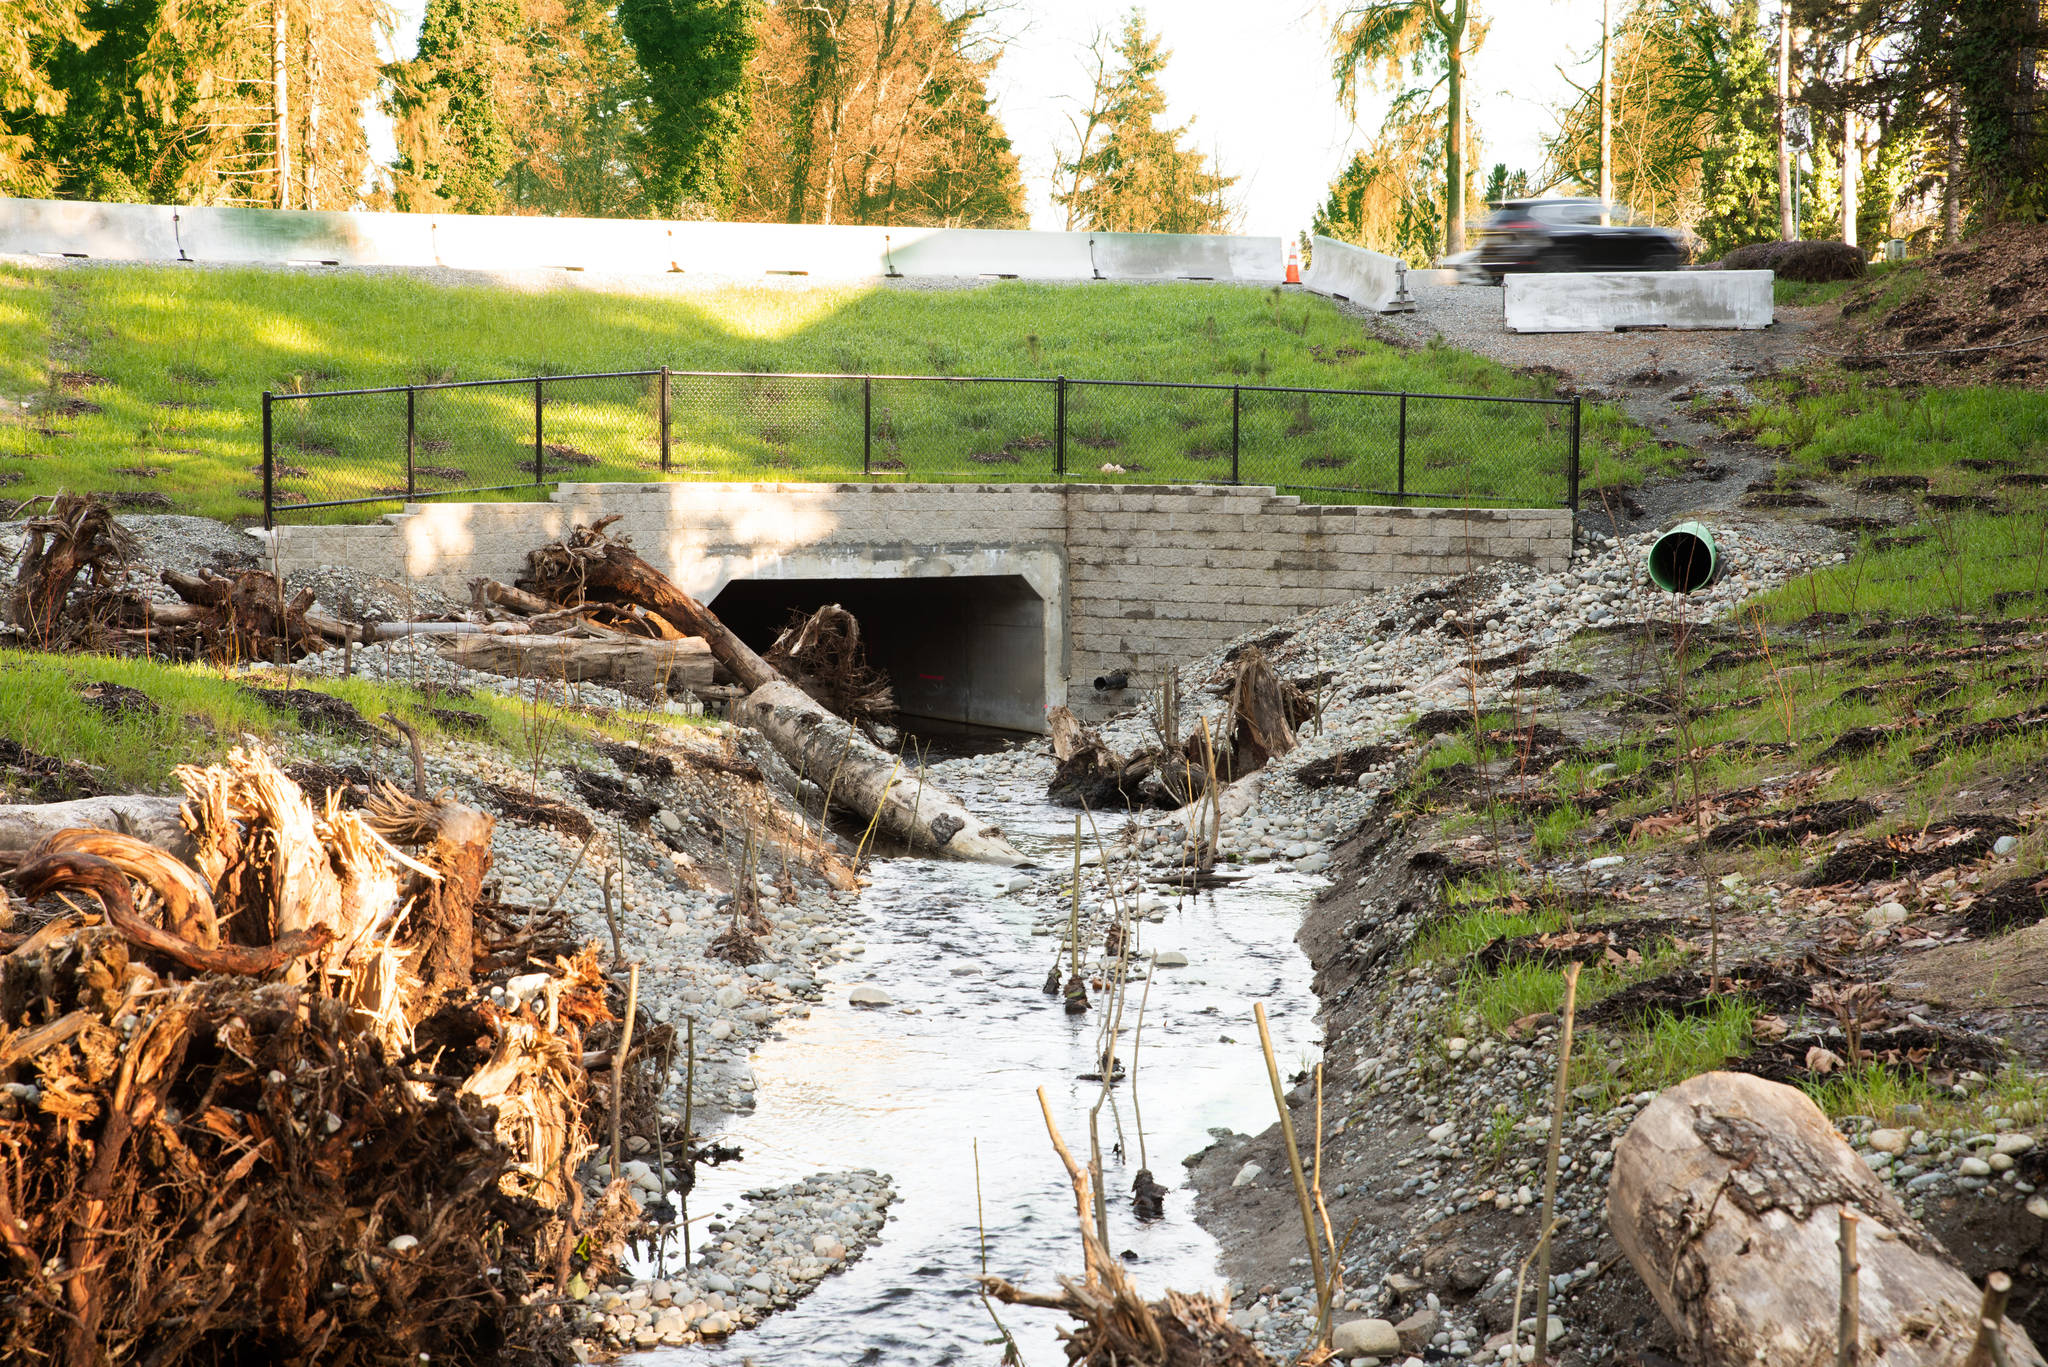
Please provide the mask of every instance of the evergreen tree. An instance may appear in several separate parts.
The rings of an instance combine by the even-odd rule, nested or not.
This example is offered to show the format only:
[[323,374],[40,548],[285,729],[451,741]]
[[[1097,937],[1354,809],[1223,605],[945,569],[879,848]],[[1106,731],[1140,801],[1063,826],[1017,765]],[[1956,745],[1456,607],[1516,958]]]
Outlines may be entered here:
[[660,213],[673,213],[689,202],[721,206],[730,198],[731,182],[752,110],[746,74],[759,45],[762,0],[619,0],[617,18],[645,77],[646,123],[640,137],[647,170],[646,195]]
[[515,160],[506,110],[517,107],[510,88],[517,80],[513,50],[522,17],[516,0],[427,0],[415,59],[397,67],[389,103],[399,154],[392,170],[394,203],[399,210],[489,213],[502,207],[501,181]]
[[8,23],[0,26],[0,195],[47,195],[56,182],[56,170],[29,130],[36,124],[62,117],[67,105],[67,92],[50,79],[49,65],[61,49],[80,54],[91,49],[98,35],[82,22],[87,0],[16,0]]
[[1158,81],[1170,57],[1157,36],[1146,32],[1142,11],[1134,9],[1127,16],[1110,60],[1099,62],[1095,94],[1073,158],[1060,164],[1067,188],[1053,197],[1069,210],[1070,226],[1103,231],[1199,233],[1223,231],[1231,215],[1224,196],[1236,178],[1219,175],[1207,157],[1182,141],[1191,126],[1160,127],[1166,101]]

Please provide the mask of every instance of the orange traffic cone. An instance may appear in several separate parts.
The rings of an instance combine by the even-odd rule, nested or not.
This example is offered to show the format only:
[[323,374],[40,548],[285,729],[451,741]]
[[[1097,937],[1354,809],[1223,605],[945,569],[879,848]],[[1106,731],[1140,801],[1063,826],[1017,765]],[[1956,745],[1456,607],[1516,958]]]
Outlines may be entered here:
[[1285,277],[1285,284],[1302,284],[1298,246],[1290,246],[1288,254]]

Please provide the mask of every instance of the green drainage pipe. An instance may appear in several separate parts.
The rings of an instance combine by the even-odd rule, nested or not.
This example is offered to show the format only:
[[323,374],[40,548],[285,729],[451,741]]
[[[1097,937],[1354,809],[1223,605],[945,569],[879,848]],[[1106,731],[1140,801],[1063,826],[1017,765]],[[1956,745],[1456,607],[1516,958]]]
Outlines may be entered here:
[[1660,589],[1676,593],[1689,593],[1712,584],[1719,575],[1717,550],[1711,531],[1699,522],[1684,522],[1665,533],[1650,548],[1647,559],[1649,579]]

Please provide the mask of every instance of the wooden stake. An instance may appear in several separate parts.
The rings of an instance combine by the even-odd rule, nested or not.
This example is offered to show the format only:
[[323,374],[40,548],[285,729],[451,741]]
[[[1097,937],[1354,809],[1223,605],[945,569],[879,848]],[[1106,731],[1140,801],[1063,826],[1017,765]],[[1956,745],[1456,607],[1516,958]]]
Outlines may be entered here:
[[616,1182],[620,1175],[620,1151],[624,1102],[624,1079],[627,1056],[631,1046],[634,1019],[637,1011],[637,991],[640,965],[636,962],[630,967],[627,999],[619,1046],[614,1055],[614,1069],[611,1126],[611,1176]]
[[1858,1277],[1860,1270],[1856,1248],[1859,1217],[1845,1206],[1839,1211],[1840,1279],[1840,1301],[1838,1331],[1837,1367],[1855,1367],[1858,1355],[1860,1292]]
[[2003,1272],[1993,1271],[1986,1279],[1980,1311],[1978,1333],[1970,1351],[1963,1363],[1963,1367],[1992,1367],[2003,1350],[2000,1328],[2012,1287],[2011,1278]]
[[1311,1265],[1319,1300],[1327,1293],[1327,1276],[1310,1195],[1298,1147],[1290,1112],[1286,1102],[1263,1003],[1255,1003],[1254,1012],[1262,1049],[1279,1117],[1310,1255]]
[[687,1210],[688,1191],[694,1186],[694,1165],[691,1155],[695,1064],[694,1041],[694,1018],[686,1018],[686,1070],[683,1139],[683,1159],[687,1180],[684,1184],[679,1206],[685,1249],[685,1265],[691,1259],[691,1240]]
[[1558,1170],[1564,1116],[1569,1097],[1567,1084],[1574,1025],[1576,989],[1581,965],[1574,963],[1565,968],[1565,998],[1562,1015],[1552,1123],[1546,1154],[1540,1221],[1541,1234],[1538,1247],[1536,1320],[1533,1365],[1540,1367],[1547,1361],[1551,1250]]

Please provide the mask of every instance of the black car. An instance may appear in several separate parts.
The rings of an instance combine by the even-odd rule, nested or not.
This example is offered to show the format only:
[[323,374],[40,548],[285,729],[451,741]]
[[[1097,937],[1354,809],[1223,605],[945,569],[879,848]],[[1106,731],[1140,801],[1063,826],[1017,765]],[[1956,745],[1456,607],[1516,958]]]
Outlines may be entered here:
[[1602,202],[1588,197],[1503,201],[1482,227],[1474,265],[1497,285],[1503,275],[1513,272],[1653,271],[1678,269],[1686,264],[1687,252],[1681,238],[1669,230],[1635,222],[1628,208],[1609,205],[1606,225],[1602,225]]

